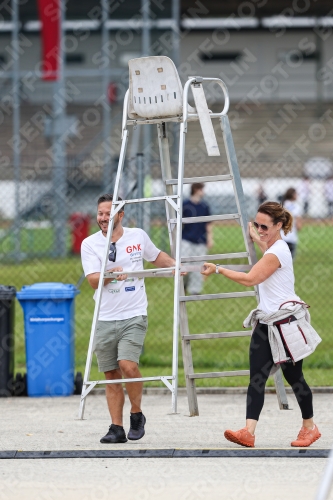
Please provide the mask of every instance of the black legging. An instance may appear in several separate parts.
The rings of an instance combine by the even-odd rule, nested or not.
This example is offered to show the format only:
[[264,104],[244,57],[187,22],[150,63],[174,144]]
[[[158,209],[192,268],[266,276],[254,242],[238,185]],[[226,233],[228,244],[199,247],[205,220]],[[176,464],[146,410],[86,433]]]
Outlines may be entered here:
[[[266,382],[273,364],[273,360],[268,337],[268,326],[264,324],[258,323],[252,335],[250,346],[250,382],[247,394],[247,409],[246,418],[251,419],[258,420],[264,403],[265,389]],[[282,363],[281,367],[285,378],[292,388],[295,395],[301,411],[303,419],[313,418],[312,393],[303,376],[302,369],[302,359],[294,364],[292,363]]]

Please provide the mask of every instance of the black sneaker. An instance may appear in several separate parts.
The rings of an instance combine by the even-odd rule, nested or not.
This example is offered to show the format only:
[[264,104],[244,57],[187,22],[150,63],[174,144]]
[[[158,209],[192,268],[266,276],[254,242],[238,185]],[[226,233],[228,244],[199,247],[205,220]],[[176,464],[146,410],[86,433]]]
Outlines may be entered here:
[[105,436],[100,439],[101,444],[102,443],[123,443],[127,442],[127,440],[125,432],[123,428],[123,427],[113,424],[109,427],[109,430]]
[[138,440],[142,438],[145,434],[145,430],[144,428],[146,421],[146,419],[142,412],[138,412],[140,413],[131,413],[130,416],[130,429],[127,436],[129,440]]

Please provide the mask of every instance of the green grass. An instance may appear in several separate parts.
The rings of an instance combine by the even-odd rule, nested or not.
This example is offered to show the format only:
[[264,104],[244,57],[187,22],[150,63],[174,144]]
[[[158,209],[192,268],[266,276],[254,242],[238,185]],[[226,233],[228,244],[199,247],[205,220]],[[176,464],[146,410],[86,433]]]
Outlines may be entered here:
[[[295,262],[296,292],[305,301],[311,305],[312,324],[323,339],[315,353],[305,360],[305,372],[311,385],[333,385],[332,364],[333,334],[331,330],[330,313],[332,309],[332,287],[333,265],[332,226],[323,222],[305,226],[300,233],[298,252]],[[171,374],[173,305],[173,280],[160,279],[146,279],[146,286],[149,303],[148,315],[149,326],[140,365],[143,374],[147,376],[151,375]],[[22,286],[38,282],[52,282],[77,283],[82,271],[80,257],[70,257],[61,260],[41,258],[14,264],[1,265],[1,283],[15,286],[19,290]],[[222,301],[207,301],[188,303],[188,310],[190,333],[196,333],[241,330],[243,320],[251,309],[256,307],[255,299],[250,297],[242,299],[230,299]],[[218,371],[240,369],[247,369],[249,337],[243,338],[221,339],[192,342],[195,371]],[[83,372],[84,368],[94,306],[92,298],[93,293],[85,279],[81,287],[81,292],[76,299],[75,335],[76,339],[76,369]],[[215,246],[211,252],[218,253],[241,251],[244,247],[239,226],[214,226],[214,236]],[[15,357],[16,371],[24,371],[25,365],[23,315],[20,305],[16,302],[15,323]],[[243,290],[245,288],[219,276],[211,276],[204,283],[204,293],[214,293]],[[229,377],[221,379],[205,379],[197,381],[197,386],[235,386],[247,384],[247,377]],[[165,228],[153,227],[152,238],[160,248],[167,249],[167,239]],[[94,361],[92,369],[92,377],[96,379],[100,377]],[[180,354],[180,385],[185,385]],[[41,235],[37,238],[39,247],[43,250]],[[47,245],[51,241],[48,234]]]

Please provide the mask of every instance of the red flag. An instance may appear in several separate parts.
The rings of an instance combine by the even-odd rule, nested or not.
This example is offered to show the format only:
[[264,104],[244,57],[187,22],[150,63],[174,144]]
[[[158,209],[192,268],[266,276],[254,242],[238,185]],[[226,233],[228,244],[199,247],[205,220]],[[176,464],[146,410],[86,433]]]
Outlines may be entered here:
[[42,51],[43,57],[42,64],[43,80],[59,80],[59,67],[60,45],[60,22],[61,18],[60,5],[61,0],[38,0],[39,15],[42,25],[41,31],[42,39]]

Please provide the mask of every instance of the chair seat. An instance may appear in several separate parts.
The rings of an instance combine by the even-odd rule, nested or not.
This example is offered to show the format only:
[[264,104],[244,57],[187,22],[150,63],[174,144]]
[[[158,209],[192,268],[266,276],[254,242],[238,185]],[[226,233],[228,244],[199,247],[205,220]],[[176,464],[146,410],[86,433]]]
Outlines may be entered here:
[[[171,59],[165,56],[153,56],[141,58],[133,59],[129,61],[129,98],[128,115],[130,119],[143,118],[149,119],[179,116],[183,114],[183,90],[176,67]],[[195,109],[189,105],[188,111],[195,114]]]

